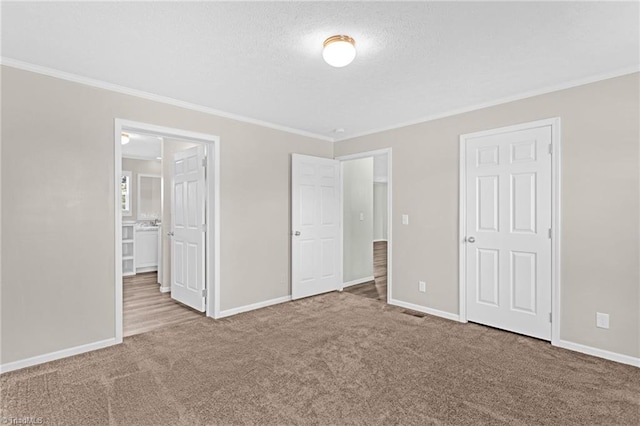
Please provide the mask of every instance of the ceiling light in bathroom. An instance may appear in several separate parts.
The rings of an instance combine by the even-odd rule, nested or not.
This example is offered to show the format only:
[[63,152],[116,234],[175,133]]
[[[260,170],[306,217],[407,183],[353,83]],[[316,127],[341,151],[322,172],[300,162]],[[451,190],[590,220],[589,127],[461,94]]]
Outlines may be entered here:
[[328,64],[334,67],[343,67],[349,64],[354,60],[356,55],[355,40],[347,35],[335,35],[326,39],[323,44],[323,58]]
[[129,143],[130,139],[130,138],[129,134],[125,133],[122,133],[121,136],[121,141],[122,145]]

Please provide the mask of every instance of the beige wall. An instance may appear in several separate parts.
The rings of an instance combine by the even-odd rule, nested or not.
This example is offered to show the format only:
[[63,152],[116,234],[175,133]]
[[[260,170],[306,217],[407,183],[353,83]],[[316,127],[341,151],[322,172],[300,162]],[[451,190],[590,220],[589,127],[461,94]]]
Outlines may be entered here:
[[[393,148],[393,298],[403,301],[452,313],[458,313],[458,177],[459,135],[504,126],[558,116],[562,119],[562,206],[561,339],[636,357],[640,356],[639,196],[640,85],[638,73],[441,119],[336,143],[334,151],[336,156],[389,147]],[[596,311],[611,314],[611,326],[609,330],[595,328]],[[401,214],[410,214],[410,226],[401,226]],[[427,281],[427,293],[418,292],[418,280]]]
[[374,240],[387,240],[388,210],[388,200],[387,183],[374,182],[373,187],[374,213],[374,232],[373,236]]
[[[2,256],[1,263],[0,363],[6,363],[114,337],[114,117],[221,136],[221,301],[223,310],[290,295],[290,152],[329,157],[387,147],[393,147],[393,298],[449,312],[457,313],[458,138],[461,134],[556,116],[562,117],[563,156],[562,163],[562,339],[636,357],[640,356],[639,141],[639,73],[438,120],[333,144],[325,142],[2,66],[1,153]],[[610,330],[595,329],[595,311],[611,314]],[[418,293],[417,280],[427,280],[427,293]],[[399,225],[402,213],[411,215],[409,226]]]
[[114,117],[216,135],[221,137],[221,299],[223,310],[289,295],[290,189],[290,154],[294,152],[332,158],[332,143],[176,107],[2,66],[2,247],[1,363],[6,363],[114,337],[114,207]]
[[145,174],[161,176],[162,172],[162,165],[160,161],[156,160],[144,160],[124,158],[122,160],[122,171],[132,171],[131,196],[131,208],[132,216],[123,216],[123,221],[135,221],[140,220],[138,217],[138,174]]
[[[343,283],[373,277],[373,157],[344,161],[342,165],[343,211]],[[362,213],[362,220],[359,218]]]

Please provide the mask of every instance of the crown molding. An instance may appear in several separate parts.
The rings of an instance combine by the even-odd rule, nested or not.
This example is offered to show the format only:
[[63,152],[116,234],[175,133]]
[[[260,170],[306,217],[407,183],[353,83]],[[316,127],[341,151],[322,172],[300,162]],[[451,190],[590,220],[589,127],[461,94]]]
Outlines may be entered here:
[[490,101],[441,113],[431,115],[389,126],[378,128],[348,136],[338,139],[334,139],[334,142],[344,141],[374,134],[432,121],[453,116],[524,99],[593,83],[609,79],[640,72],[640,64],[635,66],[622,68],[615,71],[593,75],[588,77],[574,80],[559,84],[525,92],[519,94]]
[[640,65],[627,67],[610,72],[598,74],[535,90],[524,92],[519,94],[445,112],[426,116],[420,118],[370,130],[339,138],[335,138],[260,120],[231,113],[204,106],[191,103],[94,79],[5,57],[0,57],[0,64],[6,66],[32,72],[111,91],[196,111],[289,133],[335,143],[418,124],[436,120],[537,96],[626,75],[640,72]]
[[0,57],[0,65],[49,76],[56,78],[127,95],[133,96],[178,107],[260,126],[302,136],[333,142],[334,138],[326,136],[257,119],[223,111],[216,109],[183,101],[176,99],[115,84],[70,73],[6,57]]

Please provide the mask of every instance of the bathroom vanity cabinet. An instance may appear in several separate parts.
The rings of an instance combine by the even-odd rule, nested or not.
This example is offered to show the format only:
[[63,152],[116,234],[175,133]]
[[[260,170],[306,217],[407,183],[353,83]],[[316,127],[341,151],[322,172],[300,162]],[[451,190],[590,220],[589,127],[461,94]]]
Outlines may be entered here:
[[159,231],[159,227],[142,227],[135,230],[135,271],[138,273],[144,272],[157,271],[158,267],[158,253]]

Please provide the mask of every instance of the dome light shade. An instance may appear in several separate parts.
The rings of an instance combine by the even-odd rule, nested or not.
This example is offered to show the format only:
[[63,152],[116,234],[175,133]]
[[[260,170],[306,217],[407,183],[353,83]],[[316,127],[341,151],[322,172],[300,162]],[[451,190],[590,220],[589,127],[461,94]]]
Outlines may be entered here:
[[124,145],[130,142],[130,136],[126,133],[122,133],[121,136],[121,144]]
[[325,39],[323,46],[323,58],[328,64],[334,67],[343,67],[351,63],[354,59],[356,55],[355,40],[349,36],[343,35],[335,35]]

